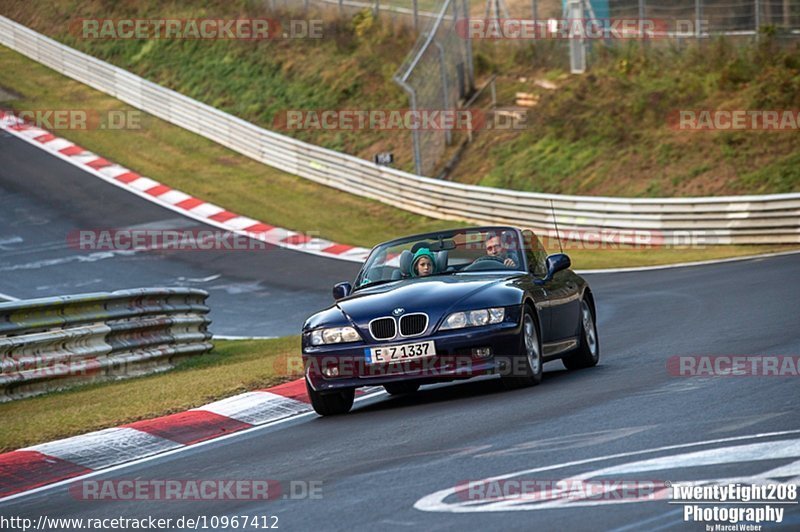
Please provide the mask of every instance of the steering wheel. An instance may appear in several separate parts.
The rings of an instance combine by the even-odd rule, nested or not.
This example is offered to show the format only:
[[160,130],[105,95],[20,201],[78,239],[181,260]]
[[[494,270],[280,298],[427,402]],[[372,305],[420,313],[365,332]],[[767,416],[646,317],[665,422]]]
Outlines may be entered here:
[[475,271],[495,269],[489,262],[498,262],[502,264],[505,260],[501,257],[495,256],[490,256],[486,256],[478,257],[470,264],[464,267],[461,271],[470,271],[475,270]]
[[503,263],[505,260],[505,258],[499,256],[495,256],[487,255],[485,256],[479,257],[474,260],[473,263],[481,262],[486,261],[495,261]]

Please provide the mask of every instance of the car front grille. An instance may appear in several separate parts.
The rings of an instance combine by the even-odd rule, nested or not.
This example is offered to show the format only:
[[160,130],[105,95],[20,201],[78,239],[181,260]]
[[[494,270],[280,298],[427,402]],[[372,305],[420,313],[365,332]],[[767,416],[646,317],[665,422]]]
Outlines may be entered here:
[[390,339],[396,336],[396,324],[394,319],[390,317],[375,319],[370,324],[370,331],[373,337],[378,340],[385,339]]
[[400,317],[400,331],[402,336],[415,336],[424,333],[428,322],[428,316],[423,313],[418,313],[414,314],[410,314]]

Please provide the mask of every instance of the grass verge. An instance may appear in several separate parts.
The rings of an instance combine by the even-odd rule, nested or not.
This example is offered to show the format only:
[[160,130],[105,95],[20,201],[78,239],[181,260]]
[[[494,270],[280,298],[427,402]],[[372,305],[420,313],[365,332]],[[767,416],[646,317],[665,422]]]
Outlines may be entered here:
[[0,453],[36,444],[187,410],[233,395],[278,384],[289,379],[289,369],[300,363],[300,341],[298,336],[277,339],[236,341],[215,341],[215,348],[211,353],[180,362],[172,371],[119,381],[111,381],[85,385],[36,397],[0,404],[0,417],[3,421],[3,429],[0,433]]

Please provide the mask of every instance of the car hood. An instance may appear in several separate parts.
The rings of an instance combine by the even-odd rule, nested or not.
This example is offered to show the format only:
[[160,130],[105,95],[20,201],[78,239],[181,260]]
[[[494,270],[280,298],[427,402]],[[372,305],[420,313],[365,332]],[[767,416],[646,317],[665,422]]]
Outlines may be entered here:
[[404,313],[423,312],[429,314],[429,322],[431,327],[447,314],[453,311],[469,308],[481,308],[519,304],[521,300],[521,291],[516,285],[520,275],[504,273],[497,275],[483,273],[472,275],[466,274],[435,276],[425,278],[407,279],[360,289],[349,297],[338,301],[334,306],[309,318],[304,329],[314,328],[339,321],[343,313],[347,320],[361,329],[365,328],[370,320],[378,317],[391,315],[395,309],[402,308]]

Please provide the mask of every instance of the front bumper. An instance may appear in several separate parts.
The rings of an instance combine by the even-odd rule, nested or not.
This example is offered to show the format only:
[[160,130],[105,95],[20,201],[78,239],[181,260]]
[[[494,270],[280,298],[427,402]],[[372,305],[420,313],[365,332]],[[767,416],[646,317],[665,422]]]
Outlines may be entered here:
[[[343,345],[304,347],[303,358],[306,377],[314,390],[321,391],[412,381],[420,383],[430,383],[470,378],[475,376],[494,373],[500,358],[517,356],[520,345],[520,323],[507,321],[496,325],[447,331],[400,341],[368,344],[363,342]],[[416,343],[434,340],[436,355],[391,364],[368,364],[366,350],[375,347]],[[337,367],[338,377],[324,376],[324,370]]]

